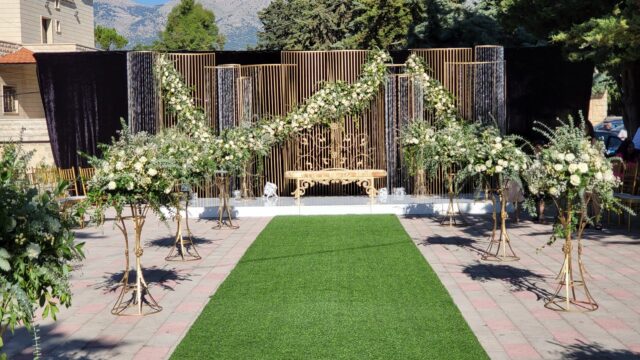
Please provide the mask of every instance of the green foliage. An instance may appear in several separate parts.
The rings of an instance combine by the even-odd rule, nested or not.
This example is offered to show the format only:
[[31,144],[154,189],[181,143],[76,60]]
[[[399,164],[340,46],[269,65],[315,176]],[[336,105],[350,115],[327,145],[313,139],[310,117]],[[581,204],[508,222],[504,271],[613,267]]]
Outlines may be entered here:
[[411,7],[417,5],[405,0],[363,0],[356,1],[350,26],[352,33],[345,40],[345,46],[349,48],[355,48],[366,49],[376,47],[386,49],[392,49],[405,48],[407,44],[407,37],[412,20],[412,14]]
[[[576,23],[568,29],[560,29],[552,35],[552,40],[566,45],[571,52],[570,57],[576,59],[591,59],[610,68],[615,67],[626,61],[632,61],[640,59],[640,3],[634,0],[615,0],[615,5],[598,14],[582,22]],[[593,3],[600,3],[604,1],[596,1]]]
[[128,40],[123,36],[117,33],[116,29],[97,25],[94,30],[95,42],[96,46],[104,50],[122,49],[128,44]]
[[407,37],[416,5],[413,0],[388,0],[382,1],[364,0],[360,1],[308,0],[275,0],[258,14],[265,30],[258,33],[258,49],[314,50],[342,49],[397,48],[405,47]]
[[487,355],[470,329],[436,274],[421,255],[395,216],[340,216],[277,217],[273,219],[248,250],[233,271],[216,292],[170,358],[182,360],[207,358],[225,359],[289,359],[293,358],[316,359],[487,359]]
[[24,153],[19,145],[9,144],[0,148],[0,330],[0,334],[7,329],[13,330],[19,323],[31,330],[35,308],[43,308],[42,318],[51,317],[55,319],[61,305],[68,307],[71,303],[71,293],[69,283],[69,276],[72,269],[71,262],[83,258],[83,243],[75,244],[71,220],[62,216],[57,198],[65,187],[66,183],[61,183],[55,192],[41,192],[31,187],[26,178],[26,168],[31,155]]
[[453,0],[425,0],[423,6],[416,9],[419,13],[413,15],[413,23],[408,42],[410,47],[437,47],[470,46],[481,44],[524,45],[533,45],[539,42],[537,38],[521,28],[508,30],[503,27],[500,21],[498,8],[493,0],[482,0],[474,2]]
[[185,50],[221,50],[225,42],[224,36],[220,33],[216,23],[216,19],[214,13],[193,0],[181,0],[181,2],[172,9],[168,16],[166,27],[164,31],[160,33],[160,39],[153,44],[156,50],[170,51]]
[[[614,175],[612,169],[612,160],[604,157],[604,144],[599,141],[592,141],[586,137],[586,130],[584,118],[577,124],[570,116],[566,121],[559,120],[560,126],[553,129],[540,123],[533,129],[540,133],[549,140],[549,145],[541,150],[527,174],[527,182],[529,190],[532,194],[536,194],[549,196],[554,202],[559,212],[565,220],[569,218],[576,219],[581,212],[587,221],[591,221],[587,215],[590,203],[596,201],[601,209],[617,211],[631,211],[623,206],[614,195],[614,190],[620,185],[620,181]],[[567,231],[576,231],[576,227],[568,223],[555,227],[557,237],[565,236]],[[533,204],[529,204],[528,209],[533,210]],[[551,241],[555,241],[556,237],[552,237]]]
[[110,145],[100,145],[102,157],[89,157],[89,162],[95,169],[95,174],[89,182],[87,198],[83,204],[95,206],[94,220],[101,220],[107,208],[112,206],[120,216],[126,207],[140,206],[144,208],[143,216],[149,208],[162,217],[161,207],[173,204],[177,201],[173,192],[178,180],[174,176],[178,173],[175,169],[182,166],[183,159],[178,160],[161,151],[161,147],[156,138],[146,132],[132,133],[123,121],[123,128]]

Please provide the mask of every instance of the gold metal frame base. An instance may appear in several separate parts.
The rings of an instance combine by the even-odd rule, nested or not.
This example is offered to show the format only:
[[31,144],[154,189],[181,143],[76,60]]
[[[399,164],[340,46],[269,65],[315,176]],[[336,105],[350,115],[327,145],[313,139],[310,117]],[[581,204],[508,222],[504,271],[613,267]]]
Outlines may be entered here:
[[[467,226],[468,222],[462,213],[460,212],[459,207],[457,209],[453,201],[453,197],[451,195],[449,202],[448,208],[446,214],[442,216],[439,222],[441,226],[451,226],[449,227],[458,226]],[[455,219],[459,217],[461,222],[458,223]]]
[[506,223],[508,216],[506,209],[506,202],[503,195],[505,190],[498,190],[498,194],[500,198],[501,205],[500,214],[500,228],[498,231],[498,222],[497,218],[495,197],[492,195],[493,211],[493,226],[492,233],[489,238],[489,244],[484,254],[480,259],[487,261],[505,262],[518,261],[520,259],[515,253],[511,245],[511,241],[507,230]]
[[[116,222],[116,226],[120,229],[124,236],[125,242],[125,268],[123,276],[119,286],[121,289],[117,299],[111,310],[111,314],[119,316],[144,316],[154,314],[162,311],[162,308],[153,297],[149,291],[148,284],[144,278],[141,260],[144,251],[141,244],[141,234],[148,206],[131,205],[132,217],[125,217],[119,216]],[[136,277],[134,284],[129,282],[130,269],[129,250],[129,240],[125,222],[125,219],[132,219],[134,224],[135,238],[134,248]]]
[[180,211],[178,208],[176,216],[177,229],[174,243],[169,253],[165,258],[166,261],[194,261],[199,260],[202,258],[198,252],[194,242],[193,241],[193,235],[190,230],[188,223],[188,211],[185,218],[187,235],[185,238],[182,233],[182,216],[180,215]]
[[[216,230],[227,229],[237,229],[240,227],[233,224],[232,220],[232,216],[229,204],[229,197],[228,192],[229,182],[229,178],[226,172],[218,172],[215,176],[215,183],[219,191],[219,196],[220,204],[218,208],[218,216],[217,225],[212,228]],[[227,216],[227,220],[225,222],[224,218],[225,212]]]
[[[122,289],[118,298],[111,311],[112,315],[123,316],[145,316],[154,314],[159,312],[163,309],[148,291],[146,283],[141,287],[141,296],[138,296],[137,286],[135,283],[125,284],[124,282],[120,285]],[[130,294],[130,298],[126,300],[128,294]]]
[[559,282],[555,292],[545,303],[545,307],[554,311],[577,312],[589,312],[597,310],[599,306],[591,294],[586,284],[585,277],[586,271],[582,258],[582,247],[581,236],[585,226],[584,213],[580,213],[578,235],[578,262],[577,271],[574,272],[573,261],[573,243],[572,234],[570,230],[572,219],[571,206],[567,211],[561,212],[560,220],[563,226],[566,235],[563,247],[564,259],[562,267],[557,277]]

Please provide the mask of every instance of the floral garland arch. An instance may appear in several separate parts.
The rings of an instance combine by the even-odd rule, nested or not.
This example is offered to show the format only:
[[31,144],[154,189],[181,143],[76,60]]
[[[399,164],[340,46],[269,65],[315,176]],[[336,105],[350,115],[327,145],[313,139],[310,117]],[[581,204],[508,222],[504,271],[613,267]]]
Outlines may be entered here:
[[[209,168],[223,169],[235,173],[241,172],[244,166],[255,154],[266,155],[271,147],[319,124],[325,125],[349,115],[357,114],[365,108],[378,92],[380,85],[384,83],[387,72],[386,63],[392,59],[386,51],[376,50],[371,52],[363,67],[362,73],[358,80],[351,84],[341,81],[327,83],[318,91],[309,97],[305,103],[286,115],[268,119],[262,119],[248,126],[241,126],[226,130],[215,136],[207,123],[204,112],[195,105],[191,94],[191,90],[183,81],[181,76],[167,57],[162,54],[157,61],[156,70],[159,76],[161,90],[167,104],[168,110],[177,116],[178,129],[189,137],[202,144],[204,148],[195,150],[201,155],[206,154],[210,159]],[[438,122],[449,122],[458,118],[454,98],[439,82],[428,75],[426,65],[417,55],[412,54],[405,64],[407,73],[414,75],[424,89],[425,106],[433,111]]]

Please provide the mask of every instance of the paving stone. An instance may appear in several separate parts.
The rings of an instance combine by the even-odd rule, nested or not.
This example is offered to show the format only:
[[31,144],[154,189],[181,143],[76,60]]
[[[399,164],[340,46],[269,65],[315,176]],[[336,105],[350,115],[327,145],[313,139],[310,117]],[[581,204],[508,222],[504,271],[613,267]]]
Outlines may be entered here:
[[485,262],[481,260],[481,252],[487,247],[486,236],[491,224],[489,217],[476,217],[468,228],[439,227],[432,219],[425,217],[403,217],[401,222],[421,253],[441,279],[452,278],[455,282],[443,281],[454,301],[487,352],[492,359],[558,359],[568,356],[598,353],[605,357],[623,354],[630,358],[634,352],[639,353],[640,325],[640,258],[640,245],[637,241],[638,232],[628,233],[621,229],[607,229],[603,232],[587,230],[584,242],[584,262],[588,273],[587,278],[589,289],[600,306],[597,311],[588,313],[566,313],[553,311],[544,307],[545,300],[555,292],[557,284],[555,278],[563,262],[560,242],[544,247],[551,233],[551,226],[535,224],[528,221],[509,225],[512,245],[522,260],[508,263]]

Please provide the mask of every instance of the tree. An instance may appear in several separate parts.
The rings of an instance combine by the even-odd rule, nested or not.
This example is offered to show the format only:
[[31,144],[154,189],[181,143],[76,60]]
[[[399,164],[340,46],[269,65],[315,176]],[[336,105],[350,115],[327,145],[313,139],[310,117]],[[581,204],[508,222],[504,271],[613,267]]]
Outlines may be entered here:
[[551,0],[501,0],[500,4],[504,25],[513,27],[517,24],[537,35],[563,45],[570,60],[593,60],[596,65],[606,70],[615,80],[620,90],[625,125],[631,137],[640,126],[640,3],[635,0],[567,0],[563,1]]
[[409,47],[471,46],[482,44],[495,44],[512,45],[535,44],[539,42],[536,37],[517,27],[508,32],[499,21],[497,8],[492,0],[483,0],[472,3],[460,0],[426,0],[419,16],[413,16],[416,21],[409,35]]
[[263,31],[258,32],[258,49],[278,50],[282,49],[291,50],[324,50],[344,48],[343,40],[349,35],[348,25],[352,17],[353,7],[352,1],[321,0],[317,1],[305,0],[274,0],[264,9],[258,15],[263,25]]
[[354,13],[354,17],[350,25],[353,30],[353,34],[345,41],[349,46],[359,48],[366,48],[377,47],[387,49],[394,49],[405,48],[407,44],[407,37],[410,27],[413,22],[412,14],[420,13],[421,6],[417,1],[399,0],[362,0],[356,2],[356,7]]
[[258,49],[317,50],[340,49],[401,48],[406,46],[406,38],[412,23],[413,7],[418,5],[416,0],[346,0],[342,1],[328,0],[275,0],[258,14],[264,30],[258,33]]
[[181,2],[172,9],[168,16],[166,27],[164,31],[160,33],[160,39],[154,43],[154,48],[158,50],[176,51],[177,50],[220,50],[224,47],[225,40],[224,36],[219,33],[214,13],[193,0],[181,0]]
[[104,50],[122,49],[128,44],[128,40],[123,36],[117,33],[116,29],[97,25],[94,30],[95,42],[96,46]]

